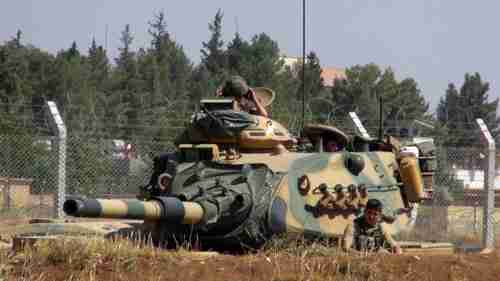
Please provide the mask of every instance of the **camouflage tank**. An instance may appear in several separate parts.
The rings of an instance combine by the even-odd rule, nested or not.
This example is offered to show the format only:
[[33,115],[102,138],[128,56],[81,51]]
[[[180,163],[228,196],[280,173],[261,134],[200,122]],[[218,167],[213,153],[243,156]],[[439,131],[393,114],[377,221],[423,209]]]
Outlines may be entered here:
[[[393,234],[411,230],[416,217],[418,204],[426,196],[419,161],[412,149],[402,149],[400,144],[391,137],[380,139],[369,139],[358,136],[349,136],[334,127],[313,124],[304,127],[300,139],[295,139],[286,128],[274,120],[237,111],[235,101],[228,99],[202,100],[199,113],[194,114],[191,123],[176,140],[177,151],[156,156],[150,183],[140,188],[140,195],[135,200],[85,199],[74,198],[64,202],[64,210],[69,216],[144,220],[141,230],[149,234],[159,243],[178,243],[195,240],[207,248],[259,247],[274,235],[303,236],[309,239],[338,237],[342,235],[346,225],[360,214],[369,198],[379,198],[384,204],[384,219]],[[258,96],[270,103],[273,93],[270,89],[261,88]],[[337,151],[329,152],[324,151],[325,144],[334,141]]]

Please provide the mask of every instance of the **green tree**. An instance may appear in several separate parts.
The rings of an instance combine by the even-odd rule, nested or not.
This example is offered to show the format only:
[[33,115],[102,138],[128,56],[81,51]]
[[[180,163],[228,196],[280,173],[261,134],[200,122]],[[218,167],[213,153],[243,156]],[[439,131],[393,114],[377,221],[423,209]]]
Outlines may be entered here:
[[477,138],[473,139],[470,134],[477,130],[476,118],[482,118],[487,125],[494,138],[498,138],[500,120],[496,115],[498,104],[498,98],[489,102],[489,82],[483,82],[479,73],[471,75],[467,73],[465,76],[465,80],[459,92],[453,83],[449,85],[445,95],[440,101],[437,108],[437,118],[439,123],[447,133],[443,140],[444,144],[454,146],[468,146],[473,145]]
[[123,128],[123,130],[119,130],[120,134],[116,136],[122,138],[124,137],[129,138],[137,134],[142,134],[139,130],[142,125],[140,120],[143,96],[142,95],[141,80],[138,71],[138,64],[136,54],[132,49],[133,37],[132,33],[130,29],[130,25],[127,24],[121,34],[119,51],[119,55],[115,60],[116,66],[113,72],[113,85],[110,100],[116,101],[120,108],[114,113],[118,114],[113,118],[118,126]]
[[331,100],[336,107],[332,110],[335,119],[341,119],[346,117],[349,111],[353,111],[357,113],[363,121],[369,121],[369,124],[365,123],[365,126],[372,126],[376,123],[373,117],[377,115],[377,93],[378,83],[381,76],[382,72],[378,66],[374,64],[369,64],[364,66],[358,65],[346,69],[346,79],[336,80],[331,91]]
[[106,51],[102,46],[98,46],[94,38],[88,51],[88,57],[85,58],[86,66],[88,72],[87,83],[87,100],[86,102],[89,108],[90,117],[92,117],[90,121],[94,123],[95,130],[101,135],[106,136],[112,136],[116,131],[116,116],[121,113],[123,106],[113,95],[111,88],[110,66]]
[[164,12],[159,12],[150,23],[149,33],[152,37],[151,46],[148,50],[142,52],[139,58],[140,72],[145,82],[145,109],[143,113],[143,120],[149,129],[148,134],[156,138],[162,139],[171,135],[170,131],[164,129],[178,121],[173,119],[179,119],[178,113],[187,105],[192,85],[192,81],[190,81],[192,74],[192,65],[185,53],[182,47],[172,40],[168,32]]
[[98,94],[96,89],[91,82],[91,72],[87,57],[81,55],[77,46],[74,42],[69,49],[60,51],[56,58],[56,62],[58,74],[58,84],[56,90],[57,94],[62,97],[62,102],[57,105],[65,117],[65,124],[70,132],[77,134],[85,134],[96,133],[99,129],[100,119],[97,113]]
[[264,32],[253,37],[244,61],[246,64],[242,74],[248,80],[251,85],[261,86],[266,85],[273,85],[273,81],[278,73],[283,69],[283,62],[280,57],[280,50],[277,42],[273,40]]
[[269,87],[274,90],[276,94],[276,98],[272,105],[268,110],[272,117],[277,119],[287,125],[293,130],[297,114],[296,102],[294,96],[297,90],[297,75],[289,68],[284,68],[284,62],[281,57],[278,43],[266,34],[262,33],[252,37],[251,42],[240,40],[238,33],[228,47],[228,51],[233,57],[233,65],[237,66],[238,73],[247,79],[249,85]]
[[132,91],[136,89],[137,85],[136,81],[137,79],[137,64],[135,54],[131,48],[133,40],[133,36],[128,23],[124,29],[121,33],[120,41],[122,45],[118,48],[119,52],[119,56],[115,59],[116,67],[114,73],[116,75],[114,83],[114,89],[122,90],[127,91]]
[[284,125],[291,131],[298,135],[300,123],[299,121],[301,117],[297,114],[300,110],[301,103],[295,98],[300,85],[300,81],[297,77],[296,73],[289,67],[284,67],[282,70],[275,74],[272,84],[267,85],[275,91],[276,95],[275,99],[268,112],[270,112],[272,117],[280,122]]
[[16,35],[13,39],[12,37],[12,42],[15,47],[18,48],[22,47],[21,39],[22,37],[22,32],[21,30],[17,30]]
[[160,11],[159,15],[155,15],[153,21],[149,22],[150,27],[148,30],[149,34],[153,37],[151,43],[151,47],[148,51],[150,57],[152,70],[151,72],[152,76],[147,78],[151,82],[147,84],[152,85],[150,102],[154,103],[157,99],[161,99],[163,95],[166,98],[173,98],[173,92],[171,88],[169,76],[170,72],[170,64],[168,60],[171,55],[173,44],[170,38],[170,35],[165,27],[167,27],[164,13]]
[[103,91],[107,90],[107,85],[109,82],[109,61],[106,52],[102,46],[98,46],[94,38],[88,51],[88,61],[90,69],[90,75],[89,79],[94,88],[99,91]]
[[61,52],[62,56],[63,54],[64,59],[69,60],[76,58],[80,58],[81,55],[77,45],[75,41],[73,41],[70,48],[65,51]]
[[41,74],[51,58],[45,53],[31,46],[26,46],[21,43],[21,31],[18,31],[15,37],[11,40],[0,46],[0,128],[2,131],[25,130],[32,127],[33,118],[31,105],[33,100],[42,92],[46,82]]
[[28,56],[25,47],[20,44],[20,31],[17,36],[0,48],[0,101],[4,103],[4,111],[10,111],[9,104],[14,104],[17,102],[26,102],[30,97],[32,90],[26,80],[28,76],[29,68]]
[[428,104],[421,94],[417,84],[414,79],[408,78],[398,82],[392,69],[388,68],[383,71],[376,64],[369,64],[364,66],[357,65],[350,68],[346,69],[346,79],[336,80],[331,90],[331,101],[334,106],[332,110],[335,119],[344,119],[350,111],[356,112],[367,128],[372,129],[372,133],[375,133],[377,126],[379,113],[378,98],[381,97],[384,104],[382,115],[385,122],[385,126],[394,126],[395,124],[400,127],[408,125],[407,123],[414,119],[428,119],[430,116],[428,112]]
[[[307,55],[305,69],[306,73],[305,77],[306,91],[306,95],[310,98],[318,96],[322,92],[324,88],[324,84],[323,79],[321,76],[322,69],[321,68],[320,61],[315,52],[312,51]],[[301,95],[303,87],[302,82],[303,72],[302,63],[296,65],[297,69],[298,76],[301,80],[300,85],[300,95],[296,98],[300,99],[302,95]]]
[[[296,97],[298,101],[302,101],[304,92],[305,90],[305,94],[304,98],[310,112],[307,117],[311,118],[310,122],[321,122],[325,121],[323,117],[325,114],[321,110],[317,110],[318,106],[324,106],[324,98],[321,97],[325,95],[324,90],[323,78],[321,76],[322,69],[321,68],[320,61],[315,52],[312,51],[307,55],[305,67],[302,67],[302,62],[300,62],[295,65],[295,69],[297,76],[300,80],[298,89],[296,93]],[[302,75],[305,69],[305,77]],[[304,88],[304,82],[305,84],[305,89]],[[305,78],[305,81],[302,79]]]
[[232,74],[236,74],[245,73],[246,59],[249,55],[250,51],[250,46],[248,42],[242,39],[239,33],[235,33],[235,35],[231,42],[228,43],[227,51],[226,51],[228,71]]
[[[193,105],[198,104],[199,100],[204,97],[208,97],[214,94],[215,89],[215,85],[211,79],[210,73],[203,64],[201,64],[194,68],[192,76],[192,80],[193,84],[189,95],[189,99]],[[212,91],[209,90],[212,89]]]
[[[148,86],[147,89],[152,95],[149,100],[156,104],[165,102],[170,103],[179,98],[186,98],[189,87],[189,79],[191,76],[192,66],[182,47],[172,40],[168,32],[164,13],[160,12],[150,23],[149,34],[153,37],[151,43],[151,48],[147,50],[144,58],[144,62],[149,61],[149,70],[144,72],[149,74],[145,78]],[[142,69],[148,69],[147,65]]]
[[[264,33],[253,36],[250,42],[243,39],[239,33],[235,33],[234,38],[229,42],[226,52],[227,64],[226,73],[233,75],[240,75],[244,77],[251,86],[263,86],[268,87],[274,90],[276,94],[275,100],[272,106],[267,110],[273,118],[277,118],[285,124],[290,124],[296,116],[296,106],[294,96],[297,91],[298,82],[296,73],[293,68],[284,67],[284,61],[281,59],[279,46],[277,42]],[[221,82],[215,80],[212,85]],[[214,81],[215,79],[209,80]]]
[[212,23],[209,23],[208,27],[211,34],[210,38],[208,42],[202,42],[203,47],[201,50],[201,64],[210,72],[213,77],[222,77],[226,69],[227,62],[226,55],[225,51],[223,49],[224,45],[224,41],[222,39],[222,24],[223,14],[221,10],[219,9],[216,14]]
[[413,120],[417,119],[423,121],[432,119],[428,112],[429,108],[429,104],[421,94],[417,84],[415,80],[411,78],[406,78],[399,82],[395,78],[394,72],[389,68],[384,73],[380,82],[381,88],[378,90],[383,93],[384,113],[384,125],[390,130],[399,131],[403,127],[413,126]]

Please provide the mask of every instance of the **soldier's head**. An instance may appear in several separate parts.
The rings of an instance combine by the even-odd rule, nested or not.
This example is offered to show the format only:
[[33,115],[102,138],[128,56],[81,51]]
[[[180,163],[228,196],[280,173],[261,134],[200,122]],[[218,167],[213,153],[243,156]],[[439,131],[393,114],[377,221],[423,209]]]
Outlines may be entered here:
[[382,215],[383,204],[380,200],[371,198],[367,201],[364,213],[364,216],[367,224],[374,225],[378,223]]
[[240,76],[234,75],[236,76],[231,76],[226,82],[222,90],[222,96],[227,97],[232,97],[238,100],[247,95],[250,89],[245,80],[245,79]]

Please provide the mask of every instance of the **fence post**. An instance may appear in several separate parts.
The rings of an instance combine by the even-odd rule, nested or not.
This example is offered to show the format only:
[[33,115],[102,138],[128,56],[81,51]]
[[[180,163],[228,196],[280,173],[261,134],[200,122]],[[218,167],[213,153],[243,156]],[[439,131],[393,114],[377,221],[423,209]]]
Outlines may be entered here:
[[366,138],[370,138],[370,136],[357,115],[356,112],[349,112],[350,119],[355,129],[357,134],[360,134],[362,137]]
[[1,202],[2,205],[0,205],[1,207],[3,205],[4,209],[10,209],[10,193],[11,195],[10,188],[10,181],[9,176],[8,176],[4,178],[0,178],[0,192],[2,193],[0,197],[3,199],[3,202]]
[[10,209],[12,204],[11,194],[11,187],[10,178],[8,175],[6,179],[5,190],[5,203],[6,209]]
[[494,184],[496,167],[495,169],[495,155],[496,151],[495,142],[490,133],[487,126],[482,119],[478,118],[476,121],[481,131],[484,143],[487,145],[488,155],[486,159],[487,163],[484,179],[483,198],[483,248],[488,249],[493,249],[494,245],[494,236],[492,215],[494,210]]
[[59,112],[56,104],[52,101],[48,101],[47,103],[50,115],[52,130],[57,133],[57,143],[56,147],[57,159],[57,194],[55,200],[55,216],[58,218],[62,218],[64,215],[63,211],[62,206],[65,200],[66,188],[65,175],[66,177],[66,128],[64,123]]

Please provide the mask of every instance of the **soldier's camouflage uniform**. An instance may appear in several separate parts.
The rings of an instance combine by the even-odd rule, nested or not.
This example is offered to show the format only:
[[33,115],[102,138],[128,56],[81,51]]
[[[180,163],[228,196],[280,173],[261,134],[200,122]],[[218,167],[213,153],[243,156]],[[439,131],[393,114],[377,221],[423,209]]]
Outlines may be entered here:
[[343,236],[342,246],[344,250],[348,250],[352,248],[359,251],[371,251],[375,252],[386,249],[391,249],[397,245],[397,242],[393,239],[391,234],[387,231],[385,223],[380,222],[374,225],[369,225],[363,216],[354,220],[354,223],[348,224],[344,232],[344,238]]

